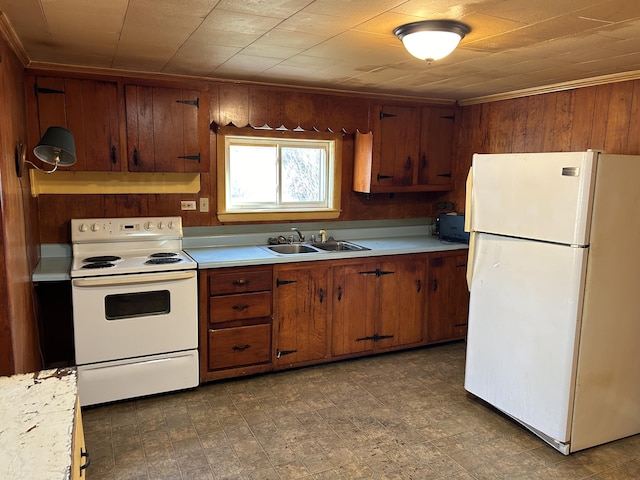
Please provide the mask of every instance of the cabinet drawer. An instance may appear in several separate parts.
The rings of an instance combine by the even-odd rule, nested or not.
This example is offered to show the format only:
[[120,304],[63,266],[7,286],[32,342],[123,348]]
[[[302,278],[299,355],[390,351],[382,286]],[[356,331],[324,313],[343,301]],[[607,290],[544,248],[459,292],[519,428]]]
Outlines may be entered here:
[[271,315],[271,291],[232,295],[226,295],[214,297],[210,297],[209,302],[210,307],[209,318],[210,323],[217,323],[225,321],[261,317],[266,317]]
[[209,295],[216,295],[253,292],[271,290],[272,282],[272,276],[271,267],[263,269],[244,270],[238,270],[231,272],[218,273],[218,272],[210,274],[209,283]]
[[271,358],[271,324],[262,324],[251,326],[223,329],[210,329],[209,334],[209,369],[211,370],[269,362]]

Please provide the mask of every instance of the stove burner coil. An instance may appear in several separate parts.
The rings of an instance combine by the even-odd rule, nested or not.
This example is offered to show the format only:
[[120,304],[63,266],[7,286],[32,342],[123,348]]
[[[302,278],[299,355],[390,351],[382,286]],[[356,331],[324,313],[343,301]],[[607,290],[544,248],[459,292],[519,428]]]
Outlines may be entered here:
[[[87,263],[92,263],[97,262],[101,263],[108,262],[112,262],[117,261],[121,259],[121,257],[117,256],[109,255],[106,255],[102,256],[96,256],[87,258],[82,260],[82,262]],[[92,267],[95,268],[97,267]]]
[[154,258],[166,258],[173,257],[177,256],[177,253],[171,252],[157,252],[159,253],[154,253],[149,255],[149,257]]
[[112,263],[107,261],[95,261],[93,262],[84,264],[82,267],[84,269],[95,269],[108,268],[115,267],[115,264]]
[[146,261],[145,260],[145,264],[159,265],[160,264],[171,264],[181,262],[182,260],[181,258],[171,257],[162,257],[158,258],[152,258]]

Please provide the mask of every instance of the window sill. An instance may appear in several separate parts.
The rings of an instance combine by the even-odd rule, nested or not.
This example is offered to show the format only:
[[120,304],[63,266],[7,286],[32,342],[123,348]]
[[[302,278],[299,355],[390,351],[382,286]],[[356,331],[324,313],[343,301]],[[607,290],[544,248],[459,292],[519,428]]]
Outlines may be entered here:
[[218,212],[217,215],[219,221],[223,223],[257,221],[281,221],[316,220],[338,219],[342,210],[336,209],[337,210],[313,211],[297,211],[287,212],[283,211],[277,212],[248,212],[244,213],[236,212]]

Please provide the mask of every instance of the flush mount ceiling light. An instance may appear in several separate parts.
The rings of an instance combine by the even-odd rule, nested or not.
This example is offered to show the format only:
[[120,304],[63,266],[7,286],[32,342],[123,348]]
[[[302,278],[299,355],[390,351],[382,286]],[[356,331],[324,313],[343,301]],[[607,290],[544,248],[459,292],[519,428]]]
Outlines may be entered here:
[[58,166],[70,166],[76,163],[76,153],[73,133],[69,130],[65,128],[57,126],[53,126],[48,128],[38,144],[33,151],[34,155],[43,162],[54,165],[54,169],[46,170],[41,169],[30,161],[26,160],[26,150],[23,144],[19,143],[16,149],[16,168],[18,177],[22,176],[23,169],[25,162],[46,173],[52,173],[57,170]]
[[406,24],[395,28],[393,32],[403,43],[405,47],[412,55],[429,63],[442,58],[450,54],[455,49],[462,38],[471,31],[470,27],[460,22],[452,20],[427,20]]

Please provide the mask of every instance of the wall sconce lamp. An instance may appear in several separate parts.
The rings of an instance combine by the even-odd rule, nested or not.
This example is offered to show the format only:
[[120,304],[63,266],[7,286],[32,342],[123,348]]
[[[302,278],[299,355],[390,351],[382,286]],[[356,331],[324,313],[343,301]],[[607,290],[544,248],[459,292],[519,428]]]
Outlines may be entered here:
[[414,56],[422,60],[426,60],[428,64],[435,60],[440,59],[450,54],[457,46],[464,36],[470,32],[471,28],[467,24],[452,20],[427,20],[406,24],[396,28],[392,31],[403,43],[408,52]]
[[76,161],[76,155],[73,132],[65,128],[57,126],[53,126],[48,128],[33,152],[36,157],[42,161],[55,166],[50,170],[44,170],[26,159],[26,149],[23,143],[19,143],[16,149],[16,168],[18,177],[22,176],[25,162],[47,174],[52,173],[57,170],[58,166],[72,166]]

